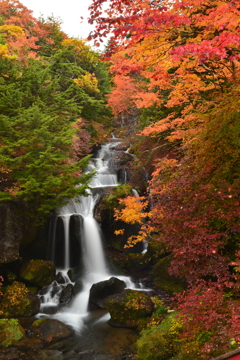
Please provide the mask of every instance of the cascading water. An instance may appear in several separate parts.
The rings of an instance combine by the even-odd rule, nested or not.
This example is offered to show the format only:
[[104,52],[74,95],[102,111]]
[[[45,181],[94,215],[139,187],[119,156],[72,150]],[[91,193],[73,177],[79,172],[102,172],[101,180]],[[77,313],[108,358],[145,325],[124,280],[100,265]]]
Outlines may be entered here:
[[[41,312],[37,317],[51,317],[59,320],[71,326],[78,332],[83,328],[84,322],[88,315],[87,306],[88,308],[89,293],[91,286],[95,283],[108,279],[112,276],[107,267],[102,246],[101,235],[101,231],[98,224],[93,215],[95,203],[98,199],[98,195],[93,196],[92,191],[89,191],[89,196],[76,198],[59,210],[58,215],[53,223],[51,232],[53,239],[50,247],[51,259],[56,262],[57,260],[56,249],[58,249],[58,242],[56,229],[59,218],[62,219],[62,223],[64,236],[64,252],[63,263],[60,270],[65,282],[65,286],[71,282],[67,274],[71,264],[71,258],[69,228],[72,215],[79,215],[83,218],[81,251],[84,268],[81,277],[82,287],[82,291],[76,295],[74,299],[64,307],[58,310],[59,298],[62,288],[57,288],[56,283],[52,285],[56,288],[50,287],[48,292],[42,298]],[[114,148],[118,144],[112,142],[101,146],[98,152],[97,157],[92,159],[89,165],[90,169],[97,168],[97,172],[90,185],[92,189],[96,188],[111,187],[118,185],[117,180],[117,176],[114,170],[115,166],[114,159]],[[120,279],[123,280],[128,288],[135,288],[134,284],[129,277],[123,276],[116,276]],[[54,306],[57,312],[53,312]],[[50,308],[51,315],[48,314]]]

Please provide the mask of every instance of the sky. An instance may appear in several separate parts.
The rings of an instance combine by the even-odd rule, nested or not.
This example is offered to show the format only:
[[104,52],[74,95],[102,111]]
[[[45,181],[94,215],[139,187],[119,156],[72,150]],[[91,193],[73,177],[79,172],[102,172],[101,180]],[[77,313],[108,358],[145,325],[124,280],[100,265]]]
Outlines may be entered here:
[[[93,30],[93,26],[89,25],[87,21],[89,14],[88,8],[91,3],[91,0],[67,0],[63,1],[59,0],[20,0],[21,3],[29,9],[33,11],[33,16],[37,18],[43,15],[44,19],[53,14],[55,18],[56,17],[60,17],[63,22],[61,25],[62,30],[70,37],[74,37],[79,38],[86,39],[90,31]],[[80,16],[84,17],[83,23],[81,23]]]

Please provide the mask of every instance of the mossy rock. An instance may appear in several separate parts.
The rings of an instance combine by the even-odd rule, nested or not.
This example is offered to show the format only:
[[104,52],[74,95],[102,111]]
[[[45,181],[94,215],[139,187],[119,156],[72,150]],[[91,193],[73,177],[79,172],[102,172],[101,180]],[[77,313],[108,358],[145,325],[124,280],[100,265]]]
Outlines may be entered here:
[[149,258],[149,262],[150,260],[152,265],[156,264],[160,259],[161,259],[169,254],[168,250],[166,247],[166,245],[159,241],[157,241],[153,239],[151,239],[148,244],[147,252],[146,254]]
[[107,298],[103,303],[104,307],[110,312],[111,318],[109,324],[116,327],[125,327],[134,328],[141,327],[142,323],[149,317],[150,317],[154,310],[154,304],[149,295],[143,292],[127,289],[122,292],[123,293],[113,295]]
[[173,358],[179,352],[181,345],[181,340],[179,336],[182,328],[182,324],[179,319],[177,319],[175,312],[165,318],[160,324],[152,327],[141,332],[141,337],[137,340],[138,358],[140,360],[169,360]]
[[153,283],[153,284],[171,294],[183,291],[186,287],[187,286],[185,280],[179,277],[173,276],[175,275],[170,275],[168,270],[171,266],[171,261],[173,260],[173,256],[172,255],[168,255],[162,259],[160,259],[154,267],[150,274],[150,277]]
[[31,316],[36,314],[39,312],[40,302],[39,298],[31,294],[25,285],[25,284],[15,281],[12,285],[8,286],[6,291],[4,294],[3,299],[0,305],[0,318],[10,318],[26,316]]
[[39,287],[43,287],[49,284],[54,280],[56,271],[55,268],[54,264],[50,261],[40,260],[30,260],[30,261],[23,265],[20,269],[20,276],[22,280],[26,281],[26,282]]
[[23,338],[25,336],[25,332],[24,330],[19,323],[20,322],[16,319],[0,319],[0,341],[2,346],[4,347],[8,347],[13,345]]
[[147,253],[146,254],[138,253],[128,253],[126,256],[124,264],[125,269],[131,272],[136,272],[141,271],[148,268],[149,267],[151,263],[151,259],[149,257]]

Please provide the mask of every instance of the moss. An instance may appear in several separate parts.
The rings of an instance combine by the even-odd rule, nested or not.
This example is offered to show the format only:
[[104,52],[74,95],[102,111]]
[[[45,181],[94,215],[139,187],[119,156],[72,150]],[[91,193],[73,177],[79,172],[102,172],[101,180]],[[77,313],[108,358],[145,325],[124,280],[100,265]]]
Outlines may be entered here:
[[24,329],[19,325],[19,321],[16,319],[0,319],[0,340],[2,344],[2,346],[7,347],[12,345],[22,339],[25,335]]
[[146,324],[147,320],[146,319],[151,315],[154,310],[154,305],[151,299],[147,294],[137,291],[128,289],[120,294],[113,295],[103,302],[104,306],[109,312],[111,316],[110,324],[117,326],[136,327],[143,327],[143,324]]
[[128,253],[125,259],[124,266],[128,271],[140,271],[145,269],[150,266],[151,261],[149,258],[148,254]]
[[169,255],[158,261],[153,268],[152,272],[150,273],[150,277],[153,282],[153,284],[162,289],[172,294],[176,292],[180,292],[184,290],[186,288],[186,284],[184,280],[184,279],[176,277],[177,276],[170,275],[168,269],[170,268],[172,259],[172,255]]
[[181,322],[177,318],[175,312],[165,318],[159,325],[151,327],[150,329],[144,330],[141,333],[141,337],[138,339],[137,344],[138,360],[169,360],[173,358],[178,352],[180,348],[181,342],[179,336],[182,326]]
[[39,320],[35,320],[32,325],[33,327],[37,327],[43,323],[47,321],[47,319],[37,319]]
[[55,268],[52,262],[51,261],[37,260],[32,260],[27,263],[21,267],[20,271],[20,275],[23,280],[37,286],[42,287],[43,287],[49,284],[54,280],[55,272]]
[[153,265],[155,264],[161,259],[169,254],[168,250],[166,247],[166,245],[159,241],[156,240],[155,241],[153,237],[149,242],[148,245],[147,254],[149,258],[149,259]]

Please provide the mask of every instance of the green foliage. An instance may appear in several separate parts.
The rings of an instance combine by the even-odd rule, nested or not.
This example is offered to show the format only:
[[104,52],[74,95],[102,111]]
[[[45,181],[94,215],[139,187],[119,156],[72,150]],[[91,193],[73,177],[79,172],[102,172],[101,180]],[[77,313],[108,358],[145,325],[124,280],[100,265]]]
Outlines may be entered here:
[[163,315],[167,313],[167,309],[164,305],[163,301],[161,300],[157,297],[151,297],[152,302],[153,301],[155,309],[155,314],[154,312],[153,316],[158,315]]

